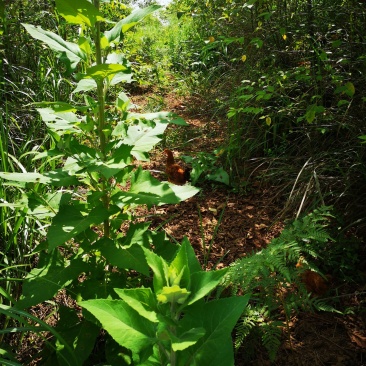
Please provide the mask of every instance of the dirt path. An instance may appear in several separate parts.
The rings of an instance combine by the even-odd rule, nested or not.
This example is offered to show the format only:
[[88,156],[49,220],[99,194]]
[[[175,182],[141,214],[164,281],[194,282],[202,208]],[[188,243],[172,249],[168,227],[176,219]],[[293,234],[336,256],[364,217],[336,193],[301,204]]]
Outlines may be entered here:
[[[204,260],[203,244],[206,246],[206,253],[210,248],[209,268],[215,265],[220,267],[225,266],[246,255],[265,247],[274,236],[278,235],[284,225],[274,222],[279,210],[271,201],[270,188],[251,187],[249,192],[238,193],[222,184],[212,184],[207,181],[198,186],[201,190],[199,194],[177,205],[162,206],[154,209],[153,214],[152,228],[161,227],[174,239],[180,242],[186,235],[194,248],[202,264]],[[211,152],[223,143],[223,135],[217,131],[218,127],[215,122],[198,118],[188,110],[182,99],[177,98],[173,95],[168,95],[165,99],[167,103],[166,110],[173,111],[181,116],[189,123],[189,127],[184,127],[172,125],[167,129],[166,147],[173,150],[177,161],[180,155],[188,155],[193,156],[198,152]],[[144,164],[144,169],[150,170],[157,179],[166,180],[165,172],[166,156],[161,149],[155,149],[151,155],[151,160],[148,164]],[[179,135],[189,139],[189,144],[185,144]],[[139,104],[144,103],[144,99],[140,99],[134,102]],[[170,141],[176,146],[168,145]],[[176,136],[173,141],[172,135]]]
[[[276,195],[276,187],[264,187],[252,180],[247,191],[240,194],[223,185],[213,185],[205,182],[201,187],[201,192],[190,199],[177,205],[161,206],[149,212],[152,216],[152,229],[162,227],[172,239],[180,241],[187,236],[202,264],[206,262],[208,268],[227,266],[243,256],[247,256],[265,247],[273,237],[277,237],[283,228],[283,223],[276,220],[282,206],[272,198]],[[328,313],[301,313],[293,316],[289,325],[289,334],[284,334],[276,362],[270,363],[267,353],[258,339],[249,339],[236,355],[236,366],[252,365],[305,366],[359,366],[366,365],[366,315],[362,318],[351,315],[347,316]],[[204,117],[204,113],[194,113],[186,107],[186,103],[183,98],[178,98],[174,95],[166,95],[164,99],[166,104],[165,110],[176,112],[189,123],[189,127],[172,126],[167,129],[166,147],[173,150],[178,161],[181,155],[193,155],[198,152],[211,152],[223,142],[220,126]],[[164,172],[166,158],[161,149],[156,149],[152,152],[150,163],[144,165],[145,169],[151,170],[158,179],[165,180]],[[341,302],[341,309],[350,306],[363,306],[360,297],[352,299],[345,297]],[[147,101],[145,97],[139,97],[133,102],[142,105]]]

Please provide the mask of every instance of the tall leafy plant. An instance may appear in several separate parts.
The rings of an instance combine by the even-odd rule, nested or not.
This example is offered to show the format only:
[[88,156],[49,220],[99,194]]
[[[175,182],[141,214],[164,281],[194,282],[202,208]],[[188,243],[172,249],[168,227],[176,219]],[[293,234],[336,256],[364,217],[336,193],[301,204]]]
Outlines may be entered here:
[[214,364],[218,366],[234,365],[233,350],[231,332],[247,303],[250,296],[224,298],[206,302],[204,298],[219,284],[228,269],[207,272],[202,270],[192,248],[186,238],[172,261],[165,260],[148,249],[144,249],[148,264],[154,273],[153,282],[153,288],[115,289],[120,299],[116,300],[89,300],[79,303],[96,317],[117,343],[131,351],[134,364],[143,365],[201,365]]
[[[32,253],[38,253],[38,267],[32,270],[23,281],[22,297],[14,305],[21,310],[51,298],[61,289],[66,287],[69,295],[79,300],[101,297],[113,296],[112,287],[125,287],[127,279],[126,270],[135,270],[144,275],[149,275],[149,268],[145,253],[151,243],[158,249],[163,243],[166,257],[176,249],[160,235],[155,235],[148,230],[148,224],[131,224],[125,235],[119,232],[121,225],[131,219],[130,209],[137,205],[159,205],[179,202],[196,194],[198,190],[192,186],[180,187],[154,179],[148,171],[144,171],[137,163],[148,159],[148,153],[160,140],[168,123],[186,125],[185,121],[170,113],[139,114],[132,111],[132,104],[126,94],[121,92],[112,103],[109,89],[112,85],[131,82],[130,64],[122,53],[115,50],[127,31],[143,18],[160,8],[154,5],[144,9],[138,9],[113,25],[111,29],[104,30],[110,23],[99,10],[99,1],[90,2],[86,0],[56,0],[57,12],[71,25],[79,27],[79,35],[75,42],[68,41],[54,33],[30,24],[22,24],[33,38],[41,41],[56,53],[65,66],[65,74],[72,75],[77,82],[72,95],[84,103],[72,103],[57,101],[36,103],[36,107],[44,122],[52,142],[51,149],[32,152],[34,168],[20,172],[0,172],[4,186],[17,187],[22,193],[22,199],[14,203],[4,202],[11,208],[16,207],[29,217],[40,219],[47,230],[45,238]],[[99,333],[90,329],[89,323],[75,316],[71,317],[69,311],[61,311],[59,317],[71,319],[67,330],[61,329],[62,334],[77,351],[83,342],[92,343]],[[56,345],[57,355],[61,355],[63,347]],[[110,272],[111,266],[118,267],[116,271]],[[40,185],[44,187],[40,195],[38,189]]]

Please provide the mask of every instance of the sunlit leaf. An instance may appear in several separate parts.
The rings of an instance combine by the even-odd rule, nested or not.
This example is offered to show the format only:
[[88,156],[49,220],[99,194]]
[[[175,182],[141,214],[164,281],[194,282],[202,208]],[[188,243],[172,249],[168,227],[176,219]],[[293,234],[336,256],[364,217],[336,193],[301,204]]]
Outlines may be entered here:
[[93,78],[94,80],[98,80],[107,78],[111,81],[115,75],[119,73],[125,73],[129,74],[130,73],[130,69],[125,66],[117,64],[99,64],[101,65],[96,65],[89,68],[87,70],[86,76],[89,77]]
[[59,57],[66,56],[70,63],[70,68],[75,69],[80,60],[87,61],[87,55],[77,44],[63,40],[64,39],[52,32],[43,30],[41,27],[36,27],[32,25],[28,24],[22,24],[24,27],[33,38],[40,40],[49,46],[53,50],[57,53]]
[[[182,353],[180,361],[184,364],[189,364],[189,360],[194,360],[200,364],[225,366],[234,364],[231,333],[237,321],[242,314],[250,298],[249,293],[248,295],[220,299],[207,302],[201,300],[187,308],[185,315],[180,322],[181,332],[190,330],[196,328],[201,328],[205,329],[205,335],[199,338],[197,342]],[[220,352],[216,351],[219,344]]]
[[172,334],[170,334],[170,338],[172,342],[172,348],[175,352],[184,350],[189,347],[197,343],[198,340],[204,336],[206,332],[204,328],[193,328],[188,331],[182,334],[177,336]]
[[0,178],[7,180],[16,182],[29,183],[36,183],[49,184],[55,186],[60,186],[73,184],[77,184],[78,180],[73,176],[69,175],[69,173],[60,169],[52,171],[43,173],[44,174],[30,172],[18,173],[0,172]]
[[122,34],[126,32],[134,26],[145,17],[153,12],[157,10],[162,7],[159,5],[152,5],[143,9],[137,9],[133,11],[130,15],[120,21],[109,31],[105,31],[105,36],[109,42],[115,41],[118,42],[121,40]]
[[177,284],[172,286],[164,286],[162,290],[157,294],[157,299],[159,302],[164,304],[168,302],[170,303],[174,303],[183,304],[186,300],[190,294],[191,293],[184,288],[180,288]]
[[80,302],[79,305],[91,312],[100,322],[105,330],[110,334],[117,343],[131,350],[136,353],[138,353],[151,346],[151,354],[152,352],[152,347],[156,342],[155,335],[156,331],[155,327],[155,323],[151,322],[141,315],[135,310],[130,307],[126,302],[119,300],[90,300],[88,301]]
[[133,204],[146,205],[150,207],[153,205],[161,205],[171,203],[177,203],[190,197],[191,197],[200,191],[195,187],[187,185],[183,186],[177,186],[166,182],[162,182],[151,176],[150,172],[143,170],[139,167],[133,174],[131,180],[131,186],[129,191],[122,191],[118,192],[111,197],[112,201],[119,207],[122,207]]
[[160,322],[155,311],[157,308],[156,295],[152,292],[151,288],[144,288],[122,289],[117,289],[116,287],[115,291],[121,299],[122,299],[132,308],[138,311],[140,315],[152,322],[156,323]]
[[76,93],[79,92],[92,90],[97,88],[97,85],[95,80],[90,78],[91,79],[86,78],[85,79],[81,79],[77,84],[76,88],[72,91],[72,93]]
[[56,0],[56,6],[59,13],[65,18],[68,23],[73,24],[84,24],[90,27],[93,27],[97,21],[103,21],[104,19],[102,15],[95,7],[92,3],[86,0]]
[[142,246],[139,243],[133,242],[127,247],[122,247],[117,241],[113,241],[105,238],[98,241],[95,246],[101,253],[106,260],[113,265],[121,269],[134,270],[147,276],[149,273],[149,267],[148,267]]

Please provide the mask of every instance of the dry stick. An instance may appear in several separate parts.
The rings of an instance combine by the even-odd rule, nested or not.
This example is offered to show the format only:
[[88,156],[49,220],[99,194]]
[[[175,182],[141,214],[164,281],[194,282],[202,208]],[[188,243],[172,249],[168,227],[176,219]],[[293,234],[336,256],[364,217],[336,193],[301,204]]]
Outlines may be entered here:
[[296,218],[297,220],[301,212],[303,205],[305,201],[306,197],[311,185],[311,180],[313,179],[310,179],[308,183],[304,194],[299,207],[298,211],[296,215]]
[[291,198],[298,181],[303,171],[310,161],[311,159],[310,157],[303,166],[298,174],[292,189],[290,193],[290,195],[288,199],[288,203],[289,202]]

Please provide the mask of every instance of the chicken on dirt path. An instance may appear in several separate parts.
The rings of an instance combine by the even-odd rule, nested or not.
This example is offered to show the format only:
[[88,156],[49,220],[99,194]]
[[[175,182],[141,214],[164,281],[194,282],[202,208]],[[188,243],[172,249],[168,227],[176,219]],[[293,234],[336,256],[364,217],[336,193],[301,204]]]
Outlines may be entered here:
[[183,168],[178,164],[175,163],[173,154],[171,150],[165,148],[164,152],[167,156],[166,170],[165,171],[168,177],[168,181],[177,185],[183,185],[190,179],[190,175],[189,168]]

